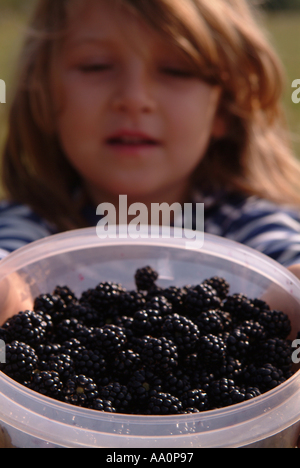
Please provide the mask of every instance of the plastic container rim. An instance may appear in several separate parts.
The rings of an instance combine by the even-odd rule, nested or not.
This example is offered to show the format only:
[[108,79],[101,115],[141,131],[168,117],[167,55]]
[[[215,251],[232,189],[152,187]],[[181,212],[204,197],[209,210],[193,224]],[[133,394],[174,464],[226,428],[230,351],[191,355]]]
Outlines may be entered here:
[[[175,235],[182,236],[177,238],[173,237],[155,239],[151,237],[145,239],[141,237],[133,240],[127,237],[123,239],[118,237],[118,232],[116,239],[109,236],[116,230],[113,228],[108,228],[108,239],[103,240],[98,237],[94,227],[89,227],[65,232],[52,235],[36,241],[24,246],[9,254],[0,261],[0,281],[6,276],[15,270],[16,266],[20,269],[30,263],[38,262],[39,260],[76,250],[80,247],[80,250],[97,247],[109,247],[113,245],[129,245],[133,243],[140,245],[159,247],[178,248],[195,251],[203,251],[214,257],[228,258],[225,252],[230,249],[237,254],[233,256],[234,262],[238,264],[243,265],[239,255],[244,254],[253,259],[255,258],[260,260],[259,269],[250,264],[246,267],[263,274],[270,279],[270,274],[265,271],[265,267],[273,266],[274,270],[279,272],[288,279],[296,284],[300,292],[300,280],[286,268],[268,256],[247,246],[226,238],[221,238],[216,235],[204,233],[204,243],[201,248],[187,247],[182,228],[172,228],[171,231]],[[149,226],[141,225],[140,233],[147,234]],[[217,244],[221,251],[210,251],[209,247]],[[125,228],[127,226],[119,226],[120,230]],[[189,233],[194,232],[186,229],[185,232]],[[220,239],[222,239],[222,245],[220,245]],[[84,245],[81,241],[85,239]],[[69,241],[74,241],[71,245]],[[274,276],[271,281],[274,282]],[[30,262],[28,259],[30,254]]]
[[[30,389],[19,383],[0,371],[0,377],[8,384],[29,397],[51,406],[58,408],[67,412],[71,410],[73,415],[77,414],[80,416],[91,416],[92,413],[97,419],[102,416],[106,419],[111,416],[116,422],[128,422],[128,419],[137,420],[141,419],[154,420],[152,422],[172,420],[177,421],[179,417],[188,417],[191,419],[211,419],[215,417],[224,416],[229,413],[232,414],[240,411],[243,407],[247,407],[247,410],[255,406],[260,405],[262,401],[270,398],[283,391],[285,387],[293,385],[295,380],[297,380],[300,376],[300,369],[287,380],[275,388],[250,400],[235,404],[231,406],[205,411],[194,414],[193,413],[181,415],[165,415],[161,416],[157,415],[136,415],[117,413],[103,413],[96,410],[81,407],[77,407],[64,402],[59,401],[43,395]],[[22,407],[21,403],[16,403],[18,406]],[[55,422],[61,424],[60,420]],[[4,395],[3,394],[0,390],[0,395]],[[300,416],[300,408],[298,414]],[[272,408],[268,410],[272,411]],[[297,416],[295,419],[298,420]]]

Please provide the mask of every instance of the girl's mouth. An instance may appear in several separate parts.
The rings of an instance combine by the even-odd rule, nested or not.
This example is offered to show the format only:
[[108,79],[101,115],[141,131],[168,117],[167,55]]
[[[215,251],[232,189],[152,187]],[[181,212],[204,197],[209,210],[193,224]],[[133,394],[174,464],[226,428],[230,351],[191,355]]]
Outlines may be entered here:
[[150,146],[159,145],[159,140],[143,132],[139,131],[125,129],[121,129],[112,135],[107,138],[107,143],[112,145],[137,146],[152,145]]
[[158,144],[157,142],[153,140],[140,138],[138,137],[133,137],[125,136],[123,137],[119,137],[111,138],[107,140],[108,144],[119,146],[117,145],[132,146],[142,146],[149,145],[153,146]]
[[112,148],[125,154],[135,154],[141,151],[152,149],[160,145],[160,141],[150,136],[140,132],[136,132],[127,130],[122,130],[113,135],[106,140],[106,143]]

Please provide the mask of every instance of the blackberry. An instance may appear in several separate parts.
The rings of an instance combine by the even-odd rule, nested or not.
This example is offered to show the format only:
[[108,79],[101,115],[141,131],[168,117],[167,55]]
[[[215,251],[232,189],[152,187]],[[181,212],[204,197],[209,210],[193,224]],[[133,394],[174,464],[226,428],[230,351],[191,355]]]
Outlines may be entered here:
[[0,368],[5,374],[21,383],[30,377],[32,373],[37,367],[38,362],[38,358],[34,349],[28,345],[22,342],[17,341],[13,341],[9,344],[6,344],[6,364],[0,364]]
[[236,325],[240,324],[245,321],[250,320],[257,321],[261,312],[259,308],[245,295],[240,293],[237,293],[227,297],[223,302],[223,310],[230,313],[234,322]]
[[178,358],[177,347],[173,341],[169,340],[165,337],[157,338],[150,336],[145,336],[134,341],[134,347],[138,352],[140,357],[143,364],[151,369],[155,370],[155,369],[159,372],[165,372],[170,370],[178,365]]
[[259,312],[257,312],[258,316],[261,312],[270,310],[270,308],[268,304],[263,300],[258,298],[254,298],[256,299],[252,299],[252,302],[255,308],[258,309]]
[[284,376],[282,371],[271,364],[268,363],[261,366],[257,366],[253,364],[248,365],[243,373],[243,377],[246,384],[256,387],[263,393],[276,387],[285,381],[286,379]]
[[56,325],[55,330],[55,341],[60,344],[71,339],[75,337],[76,329],[76,328],[79,324],[79,321],[75,318],[70,318],[68,319],[64,319]]
[[250,342],[248,336],[244,333],[238,328],[236,328],[230,333],[225,336],[225,342],[227,347],[227,351],[229,355],[234,357],[237,359],[242,360],[247,357],[250,350]]
[[53,335],[54,325],[52,319],[52,317],[48,314],[43,313],[45,312],[39,311],[35,311],[35,313],[41,317],[42,321],[46,323],[45,330],[45,335],[43,341],[47,341],[51,340]]
[[73,360],[77,359],[85,348],[81,343],[80,341],[75,338],[71,338],[70,340],[64,342],[60,345],[60,352],[61,352],[70,356]]
[[200,367],[190,375],[189,376],[192,388],[200,388],[207,393],[211,384],[215,379],[216,381],[216,376],[214,375],[215,367],[213,371],[210,365],[207,369],[205,366],[201,366],[203,367]]
[[162,334],[168,339],[172,340],[177,345],[179,353],[186,354],[192,353],[198,347],[200,333],[198,327],[190,320],[186,317],[176,314],[166,316],[163,322],[162,329]]
[[211,383],[209,390],[209,396],[212,406],[219,408],[225,407],[234,404],[241,402],[245,400],[245,395],[241,389],[237,386],[233,380],[225,378],[221,378],[223,379],[216,380]]
[[[244,388],[240,388],[240,387],[236,385],[235,388],[231,389],[230,393],[229,394],[231,401],[230,400],[230,405],[236,404],[245,401],[246,397],[246,391],[244,391]],[[249,396],[249,393],[248,394]]]
[[219,336],[209,334],[201,337],[200,336],[198,350],[199,359],[203,360],[203,362],[210,363],[221,361],[224,359],[226,351],[226,345],[223,339]]
[[94,288],[83,292],[79,302],[87,302],[92,305],[93,308],[100,312],[106,311],[110,308],[118,303],[119,296],[125,292],[125,290],[120,284],[109,281],[101,282]]
[[66,307],[64,314],[64,319],[70,319],[74,318],[80,323],[88,327],[95,326],[99,327],[105,325],[105,320],[102,314],[98,314],[100,313],[92,307],[92,305],[87,302],[76,303],[70,302]]
[[261,395],[261,393],[258,387],[254,387],[245,385],[242,385],[240,389],[242,393],[244,393],[246,401]]
[[223,318],[220,312],[213,310],[207,310],[209,311],[204,311],[197,317],[193,319],[194,323],[198,326],[201,336],[209,334],[213,334],[217,335],[223,332],[225,327]]
[[89,378],[84,375],[75,375],[67,381],[63,389],[63,393],[65,402],[73,404],[77,406],[88,407],[98,396],[98,390],[97,386],[93,380]]
[[118,301],[118,308],[122,316],[132,317],[136,311],[144,309],[146,304],[146,300],[145,295],[138,291],[133,290],[127,291],[121,294],[120,295]]
[[40,361],[38,367],[42,371],[56,371],[62,381],[65,381],[74,375],[74,365],[73,361],[69,355],[64,354],[60,353],[61,354],[53,355],[55,354],[50,355],[47,361]]
[[61,345],[56,343],[45,343],[47,344],[42,344],[38,345],[35,349],[37,355],[40,361],[48,361],[49,357],[52,355],[58,354],[59,353],[61,349]]
[[137,290],[142,294],[143,294],[146,300],[146,301],[156,296],[163,296],[163,288],[154,283],[154,285],[148,290]]
[[185,409],[184,412],[186,414],[196,413],[200,413],[200,411],[195,407],[189,407]]
[[236,381],[238,379],[242,376],[243,366],[241,362],[237,359],[227,354],[226,354],[223,360],[219,362],[214,366],[213,365],[212,371],[215,378],[215,379],[219,379],[225,377],[232,380]]
[[204,362],[200,353],[198,351],[191,354],[187,354],[189,355],[183,356],[180,360],[180,368],[185,370],[183,371],[188,375],[191,380],[191,382],[196,389],[199,382],[199,376],[201,372],[207,368],[212,369],[212,365]]
[[57,285],[54,290],[53,293],[54,296],[57,296],[61,298],[63,302],[67,305],[71,303],[76,303],[78,300],[74,292],[67,286],[66,285],[64,286]]
[[264,328],[266,332],[268,338],[275,338],[277,337],[283,339],[287,338],[291,332],[291,323],[287,315],[281,311],[273,310],[264,310],[259,316],[257,320]]
[[182,403],[178,398],[173,395],[166,393],[160,392],[150,397],[149,402],[147,406],[147,414],[158,415],[162,415],[181,414],[183,411],[183,407]]
[[132,398],[131,394],[126,385],[121,384],[118,382],[112,382],[98,390],[101,398],[106,400],[111,401],[112,405],[118,412],[125,413],[130,411],[130,407],[132,402]]
[[82,346],[86,347],[90,347],[91,344],[93,339],[95,329],[93,327],[89,327],[81,324],[82,323],[79,323],[75,325],[73,338],[74,338],[79,341]]
[[127,343],[129,343],[134,335],[133,328],[132,330],[133,319],[132,317],[122,316],[121,317],[117,317],[115,321],[114,320],[114,325],[115,325],[121,328],[126,337]]
[[148,291],[155,288],[156,284],[155,283],[159,276],[157,272],[150,266],[145,266],[145,267],[137,269],[134,276],[136,286],[139,291]]
[[92,409],[99,411],[106,412],[115,413],[118,411],[112,406],[112,402],[108,400],[104,400],[100,398],[97,398],[93,400],[94,401],[90,404],[89,408]]
[[193,389],[187,391],[182,394],[180,398],[182,402],[183,408],[186,412],[189,408],[195,408],[199,411],[207,411],[209,408],[209,399],[207,393],[205,392],[201,389]]
[[77,375],[84,375],[89,378],[92,378],[96,383],[102,376],[106,374],[107,368],[107,361],[103,355],[97,350],[87,349],[83,347],[78,355],[75,356],[73,360],[74,362],[74,368]]
[[69,341],[75,338],[81,343],[81,345],[85,346],[91,342],[94,330],[81,324],[78,320],[74,318],[65,319],[56,326],[55,333],[55,338],[58,343],[62,344],[67,341]]
[[151,335],[155,336],[161,334],[161,329],[163,322],[163,318],[158,310],[152,309],[146,309],[135,312],[133,317],[132,328],[133,332],[139,336],[147,335]]
[[209,284],[198,284],[200,285],[193,286],[186,289],[186,293],[184,297],[183,303],[185,315],[190,318],[197,317],[201,312],[220,308],[221,301],[216,292]]
[[7,343],[11,341],[8,330],[0,327],[0,340],[1,340],[5,343]]
[[111,374],[115,380],[118,380],[124,383],[128,381],[129,377],[137,370],[141,367],[141,359],[138,353],[135,352],[131,349],[126,349],[121,351],[116,355],[114,359],[111,363],[111,369],[110,367]]
[[193,354],[188,354],[183,356],[180,360],[181,367],[191,372],[192,373],[199,368],[200,364],[200,360],[198,357],[198,353],[191,353]]
[[181,397],[182,394],[192,389],[192,385],[189,376],[185,374],[182,370],[176,369],[171,372],[167,374],[163,380],[162,387],[163,385],[163,390],[176,396]]
[[217,276],[215,276],[204,280],[202,284],[207,285],[207,284],[211,286],[214,290],[216,290],[218,297],[222,300],[226,298],[229,292],[230,286],[227,280],[224,278]]
[[252,343],[256,343],[265,339],[266,339],[266,332],[264,327],[258,322],[256,322],[252,320],[247,320],[249,321],[245,321],[235,329],[242,331],[240,332],[246,335],[247,335],[250,344]]
[[134,401],[141,405],[145,404],[148,400],[150,396],[162,390],[162,380],[150,370],[145,368],[142,368],[132,373],[134,374],[129,378],[127,386],[131,394]]
[[172,314],[173,310],[172,304],[168,301],[166,297],[162,296],[153,296],[149,298],[148,299],[146,303],[145,309],[155,310],[158,311],[160,316],[163,317],[167,315]]
[[231,331],[234,327],[234,323],[230,313],[227,312],[222,310],[222,306],[221,309],[216,311],[217,313],[220,317],[222,321],[224,329],[224,332]]
[[29,345],[34,347],[38,345],[44,341],[46,335],[47,325],[46,321],[44,321],[42,316],[33,311],[27,310],[16,315],[7,320],[7,321],[3,326],[3,328],[8,330],[11,340],[15,340],[24,342]]
[[55,324],[60,321],[64,318],[64,314],[66,307],[66,305],[62,298],[53,294],[41,294],[35,298],[34,303],[33,310],[36,312],[42,312],[45,314],[50,315],[53,323]]
[[58,373],[54,371],[37,371],[33,373],[31,380],[25,383],[27,387],[43,395],[59,400],[63,400],[63,396],[62,392],[63,384],[61,381]]
[[92,339],[90,344],[92,349],[97,349],[105,355],[114,355],[124,348],[127,340],[126,336],[122,328],[112,324],[110,325],[106,325],[101,328],[95,328],[93,331]]
[[120,316],[120,312],[117,305],[115,305],[111,307],[106,311],[102,313],[102,324],[104,321],[104,325],[101,325],[102,328],[105,325],[114,325]]
[[183,312],[183,304],[184,298],[186,294],[186,291],[182,288],[174,286],[170,286],[162,290],[160,294],[167,299],[168,303],[172,304],[172,309],[174,313],[178,313],[179,314]]
[[253,354],[253,361],[258,364],[264,364],[269,363],[280,369],[285,373],[290,371],[292,366],[292,356],[293,350],[290,342],[279,338],[271,338],[257,345]]

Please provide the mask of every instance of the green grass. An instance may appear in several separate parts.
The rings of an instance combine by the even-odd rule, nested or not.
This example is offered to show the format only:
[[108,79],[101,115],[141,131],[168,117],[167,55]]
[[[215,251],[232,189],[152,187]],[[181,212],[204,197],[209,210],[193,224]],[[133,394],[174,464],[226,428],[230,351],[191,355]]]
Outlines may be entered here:
[[264,23],[269,35],[271,41],[275,47],[283,63],[286,74],[286,84],[284,98],[284,104],[288,121],[292,134],[296,155],[300,158],[300,104],[294,104],[291,98],[294,89],[291,83],[296,79],[300,79],[300,41],[299,43],[300,33],[299,27],[300,21],[300,11],[289,11],[287,12],[280,12],[264,15]]
[[4,80],[6,84],[6,104],[0,104],[0,155],[2,148],[6,130],[7,114],[11,95],[13,90],[14,80],[14,73],[22,42],[22,38],[24,33],[27,15],[26,13],[19,11],[13,12],[9,10],[2,10],[0,18],[0,79]]

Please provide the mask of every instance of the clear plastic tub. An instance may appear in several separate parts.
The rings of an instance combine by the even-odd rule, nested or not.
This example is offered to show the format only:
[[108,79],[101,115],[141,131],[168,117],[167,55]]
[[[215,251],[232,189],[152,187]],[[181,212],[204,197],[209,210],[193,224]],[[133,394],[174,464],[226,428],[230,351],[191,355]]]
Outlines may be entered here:
[[[239,244],[210,235],[206,235],[202,249],[187,248],[184,239],[112,239],[100,240],[93,228],[62,234],[36,242],[11,254],[0,263],[0,324],[17,312],[32,307],[33,298],[39,294],[52,291],[57,284],[66,284],[73,288],[77,294],[101,281],[108,280],[120,282],[126,287],[134,288],[133,276],[136,268],[150,264],[159,272],[159,285],[176,285],[193,284],[211,276],[218,275],[225,277],[231,285],[230,293],[241,292],[251,298],[263,297],[269,300],[271,307],[280,308],[289,314],[292,324],[292,340],[300,328],[300,282],[284,268],[269,258]],[[300,374],[298,370],[290,379],[273,390],[252,400],[229,407],[201,413],[175,416],[143,416],[103,413],[62,403],[35,393],[0,372],[0,447],[61,447],[152,448],[245,447],[296,447],[300,428]]]

